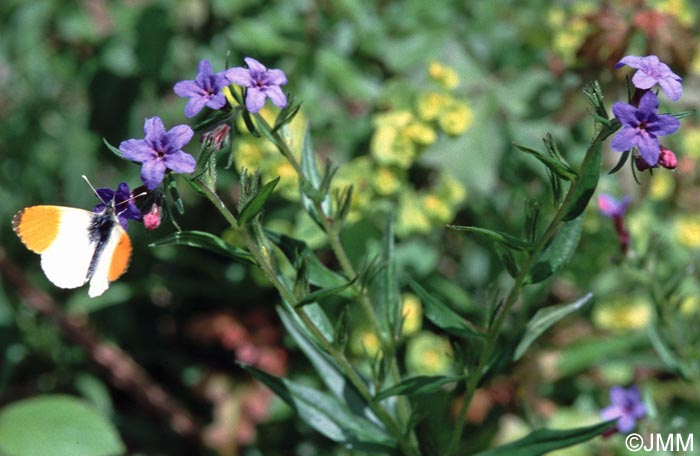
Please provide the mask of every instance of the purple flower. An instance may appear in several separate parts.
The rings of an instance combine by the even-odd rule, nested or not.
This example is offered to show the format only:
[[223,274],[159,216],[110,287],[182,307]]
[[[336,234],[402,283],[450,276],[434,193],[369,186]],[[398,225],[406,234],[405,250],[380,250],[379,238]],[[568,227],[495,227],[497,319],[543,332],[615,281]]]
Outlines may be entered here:
[[122,142],[119,147],[125,158],[142,163],[141,178],[149,190],[155,189],[163,180],[167,169],[180,173],[190,173],[194,171],[196,164],[194,157],[180,149],[192,139],[194,132],[188,125],[178,125],[166,132],[162,121],[159,117],[155,116],[145,120],[143,140],[132,139]]
[[226,103],[226,99],[221,90],[229,84],[225,76],[225,72],[213,73],[210,63],[206,60],[202,60],[199,64],[197,76],[194,80],[186,80],[176,83],[174,87],[174,92],[181,97],[190,98],[185,108],[185,115],[190,118],[196,115],[206,106],[212,109],[221,109]]
[[637,420],[644,418],[647,413],[646,405],[642,402],[639,390],[635,385],[627,389],[619,386],[616,386],[611,389],[609,394],[612,405],[602,409],[600,415],[602,419],[607,420],[618,418],[617,425],[617,429],[622,433],[628,433],[634,429]]
[[98,213],[102,212],[109,206],[113,206],[116,214],[120,223],[126,231],[129,219],[137,221],[141,221],[143,216],[135,204],[128,185],[124,181],[118,185],[115,191],[109,188],[100,188],[96,189],[98,196],[102,202],[93,208],[93,212]]
[[265,66],[253,58],[248,57],[244,59],[249,69],[241,67],[237,67],[226,70],[226,76],[229,81],[247,88],[247,92],[245,104],[249,112],[254,113],[258,112],[264,105],[266,98],[270,98],[273,104],[283,109],[287,103],[287,98],[279,86],[287,84],[287,79],[285,74],[282,70],[276,69],[272,69],[268,70]]
[[679,120],[668,114],[658,114],[658,100],[655,94],[650,91],[642,95],[638,107],[625,103],[617,102],[612,107],[613,112],[622,125],[622,129],[616,133],[611,142],[611,149],[622,152],[637,147],[645,161],[651,166],[656,165],[659,159],[660,147],[658,137],[668,135],[676,132],[680,125]]
[[623,217],[631,200],[631,196],[625,196],[619,201],[612,196],[607,194],[601,194],[598,198],[598,206],[601,212],[606,216],[614,219]]
[[631,56],[623,57],[615,66],[616,69],[626,65],[638,70],[631,79],[636,88],[647,90],[658,84],[666,95],[673,101],[678,100],[682,94],[682,78],[671,71],[669,67],[658,59],[656,55],[650,55],[645,57]]

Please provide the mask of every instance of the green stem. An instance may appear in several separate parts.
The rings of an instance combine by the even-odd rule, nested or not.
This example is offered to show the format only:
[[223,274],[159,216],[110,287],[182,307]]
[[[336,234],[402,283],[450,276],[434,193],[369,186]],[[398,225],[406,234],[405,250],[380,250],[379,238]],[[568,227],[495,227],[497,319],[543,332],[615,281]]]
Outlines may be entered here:
[[[518,299],[533,264],[539,257],[541,253],[559,230],[565,216],[569,210],[579,182],[575,181],[571,185],[563,202],[559,207],[544,233],[527,256],[506,298],[504,303],[489,330],[489,334],[484,348],[481,352],[477,366],[465,381],[465,395],[457,415],[455,426],[446,455],[451,455],[458,449],[464,428],[466,416],[470,402],[487,369],[500,332],[511,309]],[[588,149],[579,170],[587,169],[597,147],[612,133],[611,127],[604,125],[598,133]]]
[[406,440],[399,426],[389,412],[380,404],[373,400],[373,396],[344,354],[329,342],[321,331],[301,307],[296,306],[298,299],[279,276],[274,267],[260,248],[253,235],[244,227],[239,227],[236,218],[216,193],[198,180],[204,194],[223,216],[234,230],[238,232],[266,277],[277,290],[282,298],[293,307],[295,311],[307,328],[315,337],[321,346],[337,363],[345,375],[377,416],[381,420],[400,446],[403,453],[408,456],[419,456],[416,446]]

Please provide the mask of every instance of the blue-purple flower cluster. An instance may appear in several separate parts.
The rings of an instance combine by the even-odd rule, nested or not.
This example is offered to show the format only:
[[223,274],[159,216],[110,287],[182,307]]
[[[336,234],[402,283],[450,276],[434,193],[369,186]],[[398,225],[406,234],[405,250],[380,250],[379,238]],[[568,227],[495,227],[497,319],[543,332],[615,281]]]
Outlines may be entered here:
[[[276,107],[285,108],[288,100],[280,87],[288,82],[285,73],[278,69],[267,69],[263,64],[248,56],[244,61],[248,68],[235,67],[214,74],[210,63],[205,59],[199,63],[197,75],[194,80],[183,80],[174,85],[173,91],[181,97],[189,99],[185,107],[185,116],[190,118],[194,117],[207,107],[213,110],[222,110],[229,109],[224,89],[235,83],[244,89],[246,110],[251,113],[257,113],[264,105],[268,97]],[[161,118],[156,116],[145,119],[143,139],[130,139],[120,143],[119,150],[124,158],[141,164],[140,175],[147,192],[159,194],[158,190],[168,172],[183,174],[192,173],[196,167],[196,159],[182,149],[193,139],[194,131],[190,126],[184,124],[175,126],[167,130]],[[155,229],[160,223],[160,209],[157,203],[151,205],[144,216],[133,202],[134,197],[126,183],[122,181],[116,190],[105,188],[98,189],[98,194],[103,201],[113,201],[117,204],[126,205],[124,210],[119,212],[119,220],[126,229],[127,220],[143,221],[148,229]],[[227,125],[216,127],[218,136],[209,140],[215,145],[222,146],[221,131],[228,132]],[[99,211],[105,208],[103,203],[93,209]]]
[[626,56],[614,66],[618,68],[626,65],[637,70],[632,79],[632,83],[637,89],[630,104],[621,102],[615,103],[612,108],[614,114],[622,126],[611,142],[611,149],[622,153],[636,148],[639,153],[636,157],[637,167],[641,170],[651,167],[661,166],[673,169],[676,165],[675,155],[668,149],[660,147],[659,137],[675,133],[680,127],[680,121],[671,115],[658,113],[659,103],[656,93],[650,90],[658,84],[669,100],[676,101],[682,96],[682,79],[654,55],[644,57]]

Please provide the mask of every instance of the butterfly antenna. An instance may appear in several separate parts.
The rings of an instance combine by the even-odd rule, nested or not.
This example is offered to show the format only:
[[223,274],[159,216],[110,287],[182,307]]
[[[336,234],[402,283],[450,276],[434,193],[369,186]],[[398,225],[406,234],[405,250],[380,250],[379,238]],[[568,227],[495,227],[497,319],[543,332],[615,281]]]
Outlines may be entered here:
[[86,182],[96,196],[103,204],[107,205],[108,203],[102,199],[96,189],[85,175],[81,175],[81,176]]

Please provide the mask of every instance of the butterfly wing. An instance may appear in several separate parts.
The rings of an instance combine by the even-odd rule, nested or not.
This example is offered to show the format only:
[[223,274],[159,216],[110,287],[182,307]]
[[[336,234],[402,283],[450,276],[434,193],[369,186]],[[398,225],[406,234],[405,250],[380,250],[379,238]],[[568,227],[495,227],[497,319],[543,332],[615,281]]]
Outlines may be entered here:
[[94,213],[82,209],[57,206],[34,206],[25,209],[16,214],[13,220],[13,228],[26,246],[31,250],[41,255],[41,266],[48,279],[56,286],[62,288],[75,288],[84,284],[87,280],[89,267],[97,245],[89,239],[88,232]]
[[110,282],[116,280],[127,270],[129,263],[132,249],[130,239],[128,235],[115,218],[109,235],[104,246],[101,250],[95,264],[94,269],[90,278],[90,285],[88,293],[90,297],[100,296],[108,287]]

